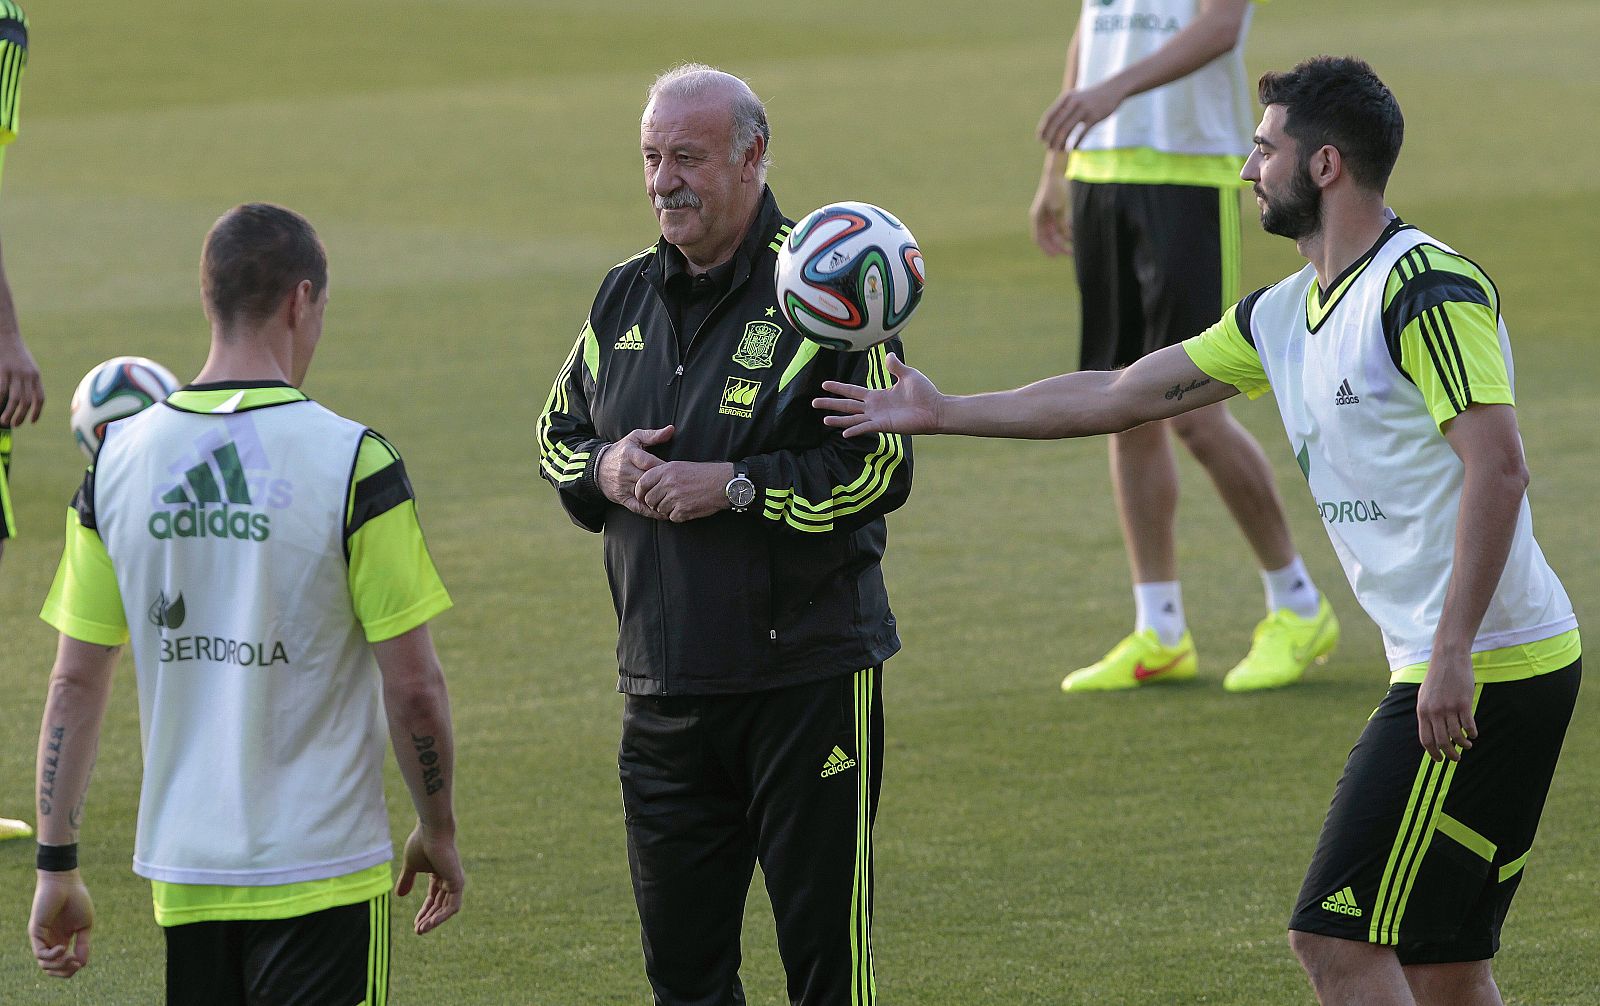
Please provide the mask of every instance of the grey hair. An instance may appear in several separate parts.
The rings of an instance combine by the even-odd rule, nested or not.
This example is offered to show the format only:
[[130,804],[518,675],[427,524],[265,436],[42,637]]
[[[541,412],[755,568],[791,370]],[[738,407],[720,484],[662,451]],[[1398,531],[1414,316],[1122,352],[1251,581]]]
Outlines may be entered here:
[[760,135],[764,143],[759,169],[762,181],[770,164],[770,145],[771,133],[765,107],[745,80],[707,64],[688,62],[672,67],[658,76],[647,91],[646,108],[659,95],[666,94],[687,98],[697,98],[724,87],[731,91],[732,135],[729,163],[737,163]]

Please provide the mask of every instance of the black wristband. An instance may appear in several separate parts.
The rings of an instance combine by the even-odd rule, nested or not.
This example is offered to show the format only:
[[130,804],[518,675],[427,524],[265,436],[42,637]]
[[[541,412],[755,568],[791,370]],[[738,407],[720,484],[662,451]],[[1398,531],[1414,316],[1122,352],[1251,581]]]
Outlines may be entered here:
[[49,845],[38,843],[36,855],[36,869],[48,872],[63,872],[78,869],[78,843],[63,845]]

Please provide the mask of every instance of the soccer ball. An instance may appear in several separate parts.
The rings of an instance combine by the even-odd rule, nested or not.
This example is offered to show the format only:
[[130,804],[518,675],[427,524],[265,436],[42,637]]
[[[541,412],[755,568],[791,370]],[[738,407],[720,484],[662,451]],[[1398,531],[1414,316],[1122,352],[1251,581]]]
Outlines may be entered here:
[[135,356],[121,356],[106,361],[92,368],[79,383],[72,397],[70,408],[70,426],[76,442],[92,461],[99,448],[107,425],[116,420],[131,416],[164,399],[180,386],[176,377],[163,366],[149,359]]
[[838,202],[819,208],[797,222],[779,250],[776,268],[776,285],[780,308],[789,324],[810,340],[834,350],[863,351],[892,337],[902,329],[921,300],[924,286],[924,258],[911,232],[893,215],[874,205],[861,202]]

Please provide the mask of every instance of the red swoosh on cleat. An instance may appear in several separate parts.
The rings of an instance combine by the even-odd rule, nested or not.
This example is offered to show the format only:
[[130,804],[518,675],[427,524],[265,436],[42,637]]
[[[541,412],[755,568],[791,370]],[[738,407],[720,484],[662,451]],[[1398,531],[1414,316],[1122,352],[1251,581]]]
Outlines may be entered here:
[[1133,673],[1135,680],[1142,681],[1161,674],[1171,669],[1187,655],[1181,653],[1180,656],[1161,666],[1148,669],[1142,662],[1136,664]]

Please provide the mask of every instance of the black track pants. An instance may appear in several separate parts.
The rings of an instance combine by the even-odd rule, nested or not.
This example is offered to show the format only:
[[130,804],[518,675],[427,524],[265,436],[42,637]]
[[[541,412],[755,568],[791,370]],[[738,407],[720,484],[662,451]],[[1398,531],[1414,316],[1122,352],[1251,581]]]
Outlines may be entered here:
[[791,1003],[807,1006],[867,1006],[875,1001],[871,955],[872,866],[871,831],[879,796],[883,733],[879,667],[792,688],[733,696],[627,697],[619,757],[632,877],[641,921],[646,968],[658,1005],[667,1006],[726,1006],[745,1002],[739,979],[741,921],[754,864],[760,862],[774,912]]

